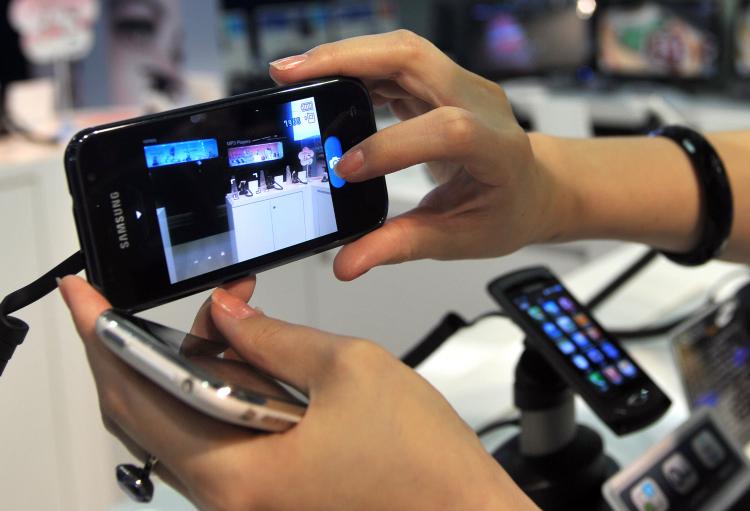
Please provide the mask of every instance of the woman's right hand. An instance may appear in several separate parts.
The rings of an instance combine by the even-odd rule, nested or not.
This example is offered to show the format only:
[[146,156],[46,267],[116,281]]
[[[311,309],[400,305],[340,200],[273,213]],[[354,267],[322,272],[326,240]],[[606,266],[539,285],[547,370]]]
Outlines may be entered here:
[[402,122],[379,131],[349,150],[338,164],[336,172],[349,181],[361,181],[426,162],[440,186],[426,195],[417,208],[387,222],[385,226],[344,247],[337,256],[334,266],[335,274],[342,280],[352,280],[376,266],[424,258],[449,259],[492,257],[508,254],[528,244],[552,239],[562,219],[555,206],[560,197],[553,179],[535,159],[529,138],[516,121],[506,97],[500,86],[460,67],[426,40],[408,31],[401,30],[390,33],[359,37],[321,45],[306,53],[271,63],[271,75],[279,83],[289,83],[333,75],[353,76],[362,79],[368,88],[375,104],[387,104]]

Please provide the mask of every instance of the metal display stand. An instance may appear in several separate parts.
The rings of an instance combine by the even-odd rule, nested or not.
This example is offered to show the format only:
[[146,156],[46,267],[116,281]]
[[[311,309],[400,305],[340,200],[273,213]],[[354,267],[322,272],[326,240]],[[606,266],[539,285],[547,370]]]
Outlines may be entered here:
[[514,401],[520,412],[520,432],[496,450],[493,456],[528,496],[545,511],[569,510],[573,509],[602,510],[609,509],[601,493],[602,484],[619,469],[617,463],[605,453],[602,439],[593,429],[575,423],[574,394],[552,366],[537,352],[527,345],[516,366],[514,388]]

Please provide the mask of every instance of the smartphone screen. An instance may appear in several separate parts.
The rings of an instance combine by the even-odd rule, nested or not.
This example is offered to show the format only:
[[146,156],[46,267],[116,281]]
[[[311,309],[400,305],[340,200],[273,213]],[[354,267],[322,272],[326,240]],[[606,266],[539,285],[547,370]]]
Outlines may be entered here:
[[332,79],[247,95],[85,131],[70,144],[66,162],[78,230],[86,260],[88,277],[119,309],[140,310],[251,273],[337,246],[381,225],[386,218],[388,201],[383,177],[362,183],[347,183],[335,173],[336,164],[347,150],[376,131],[368,92],[358,81],[347,79]]
[[314,96],[265,107],[264,122],[252,122],[230,128],[225,122],[208,138],[184,140],[169,133],[157,133],[144,140],[142,167],[148,171],[165,263],[172,284],[334,233],[338,230],[331,189],[344,184],[333,168],[341,155],[341,144],[333,137],[327,140],[328,151],[324,148]]
[[509,290],[509,295],[516,307],[531,319],[540,337],[558,352],[568,366],[579,374],[594,391],[605,394],[619,391],[641,375],[637,366],[613,338],[608,335],[591,316],[560,283],[553,280],[539,282],[520,286]]
[[750,379],[750,334],[747,323],[746,311],[741,300],[733,298],[708,308],[702,315],[680,329],[673,337],[673,350],[689,407],[692,411],[701,407],[710,407],[715,415],[726,428],[730,435],[743,445],[750,442]]
[[616,433],[621,434],[638,429],[660,417],[669,408],[670,400],[630,356],[615,338],[611,336],[549,270],[540,267],[519,271],[492,282],[489,287],[491,293],[509,315],[526,333],[528,346],[542,354],[549,363],[566,381]]

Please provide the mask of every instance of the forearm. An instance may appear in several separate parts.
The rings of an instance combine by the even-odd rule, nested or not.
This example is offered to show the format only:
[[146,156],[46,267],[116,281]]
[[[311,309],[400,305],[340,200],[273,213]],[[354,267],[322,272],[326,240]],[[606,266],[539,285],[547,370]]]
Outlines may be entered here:
[[727,132],[711,134],[708,137],[719,153],[728,171],[733,194],[734,220],[729,242],[721,258],[739,262],[750,263],[750,132]]
[[[605,238],[639,242],[674,252],[685,252],[695,246],[700,235],[702,214],[699,185],[689,159],[675,143],[665,138],[631,137],[588,139],[564,139],[535,134],[531,138],[535,156],[543,173],[551,180],[548,216],[552,219],[544,235],[546,241],[566,241],[578,239]],[[725,133],[709,136],[710,140],[722,157],[729,175],[734,197],[735,215],[730,241],[722,257],[738,261],[750,261],[750,170],[745,162],[750,159],[750,133]]]

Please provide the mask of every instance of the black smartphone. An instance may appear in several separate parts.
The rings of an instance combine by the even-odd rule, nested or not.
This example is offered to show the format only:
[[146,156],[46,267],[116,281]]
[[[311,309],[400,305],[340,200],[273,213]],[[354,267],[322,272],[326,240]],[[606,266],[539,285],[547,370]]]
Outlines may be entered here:
[[337,77],[241,95],[167,112],[87,129],[74,136],[66,151],[65,164],[80,243],[85,259],[88,278],[117,308],[131,312],[145,309],[244,276],[339,246],[384,224],[389,202],[384,177],[360,183],[347,183],[335,173],[335,165],[347,150],[376,131],[371,101],[364,84],[354,79]]
[[531,348],[537,350],[559,373],[575,392],[580,394],[599,417],[616,433],[622,435],[639,429],[655,421],[668,410],[671,401],[636,362],[631,358],[619,342],[609,334],[563,285],[548,268],[532,267],[504,276],[490,283],[489,292],[513,321],[523,329],[527,336],[526,341]]

